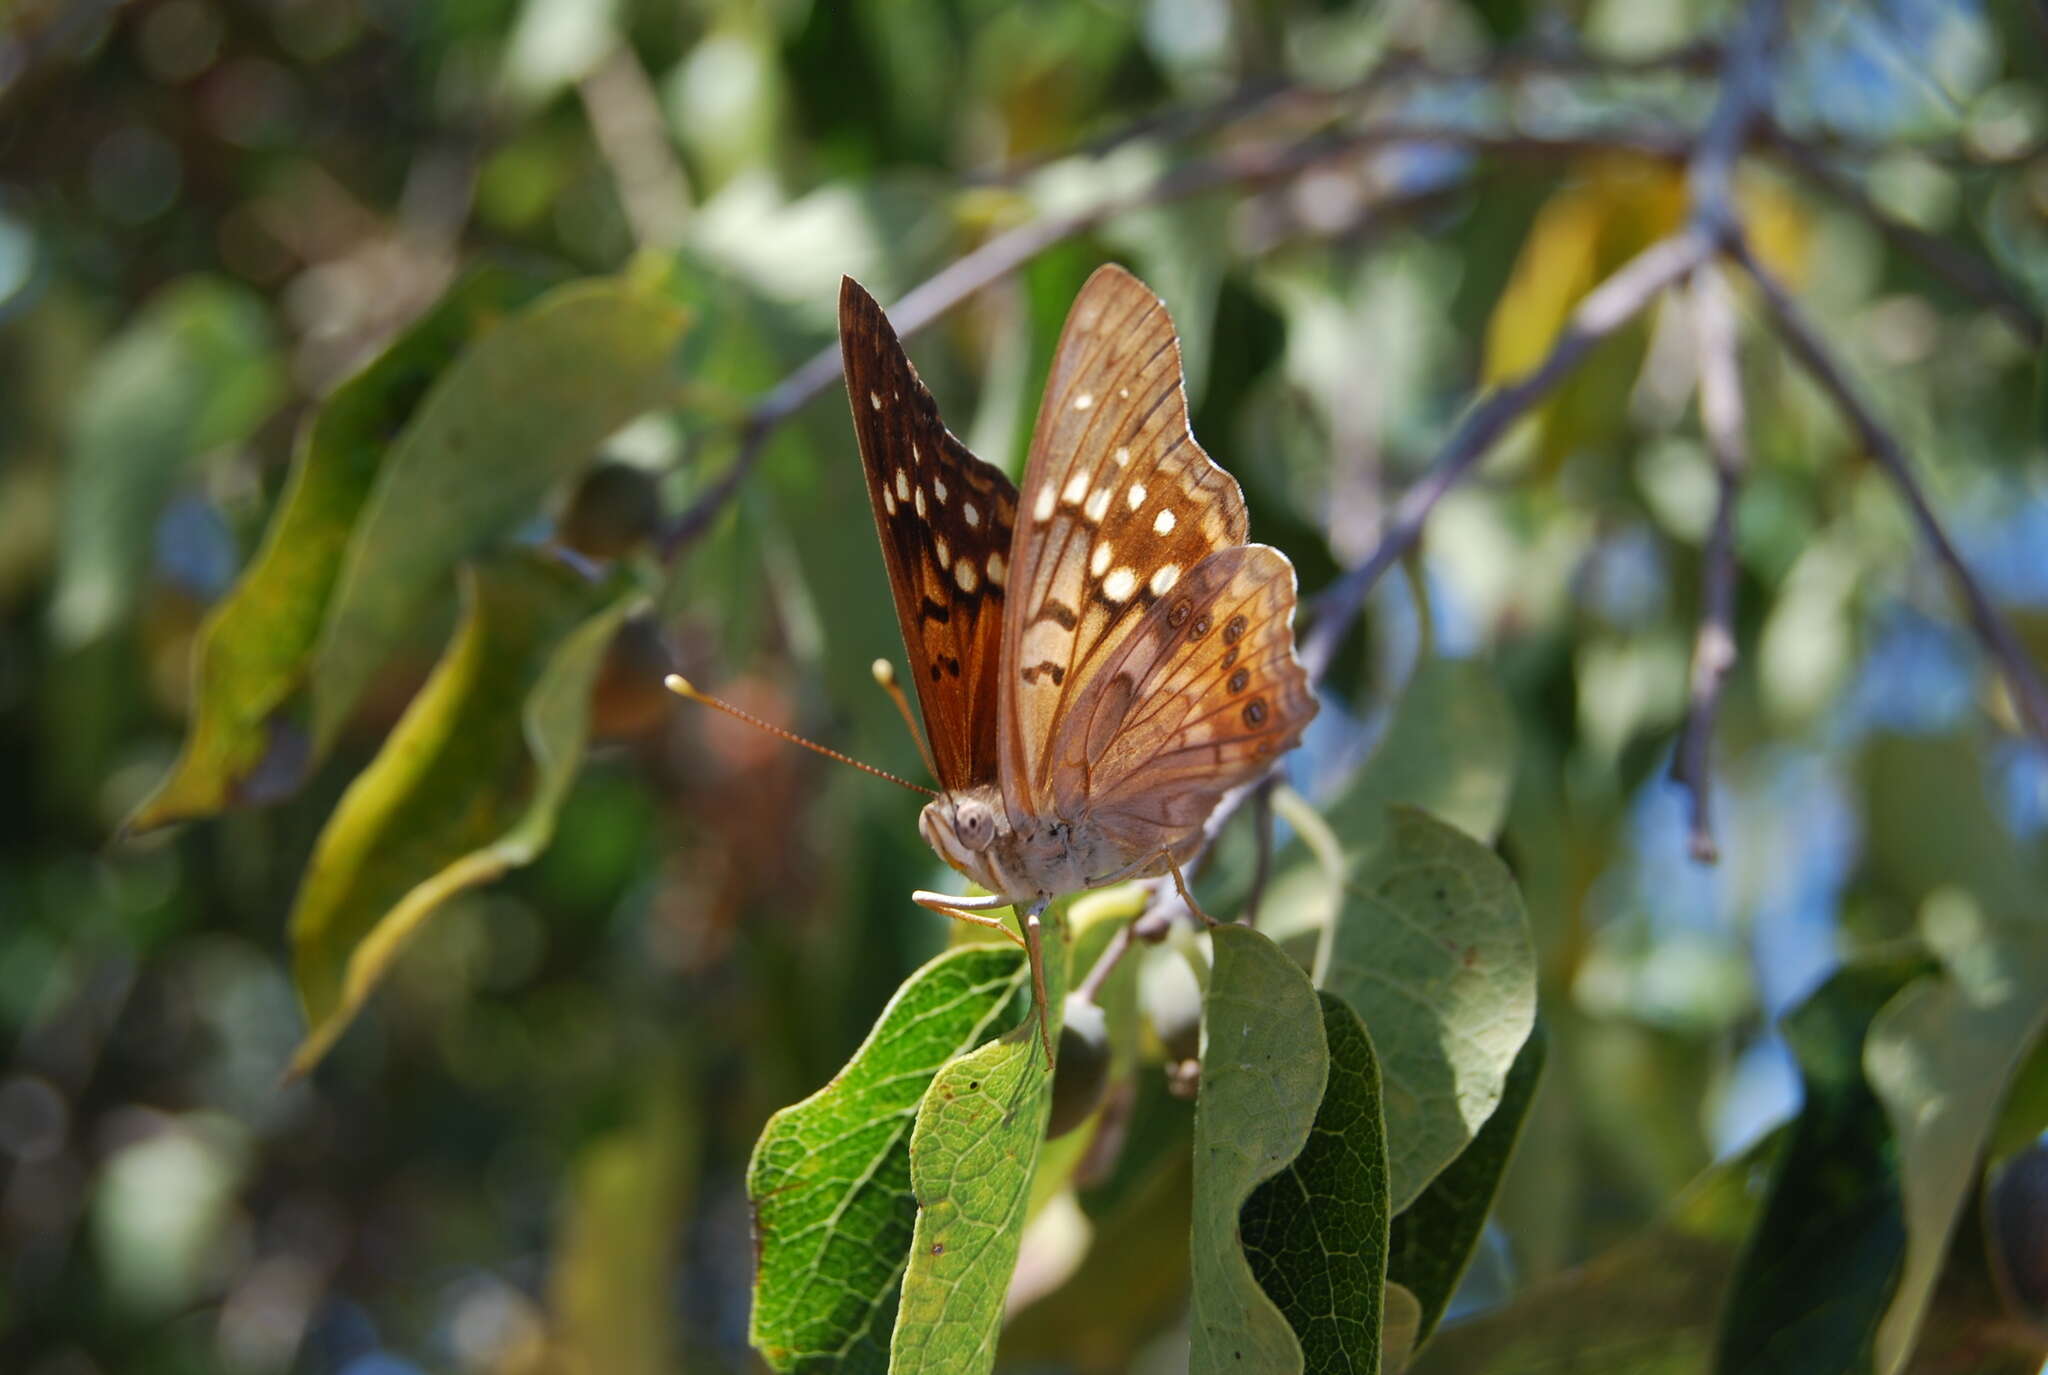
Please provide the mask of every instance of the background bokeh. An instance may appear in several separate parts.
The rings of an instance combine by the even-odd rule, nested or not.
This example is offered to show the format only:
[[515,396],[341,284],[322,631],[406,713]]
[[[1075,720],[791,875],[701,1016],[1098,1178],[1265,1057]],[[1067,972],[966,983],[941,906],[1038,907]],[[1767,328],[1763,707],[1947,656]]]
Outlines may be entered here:
[[[746,409],[830,340],[842,272],[891,300],[1012,225],[1135,196],[1171,167],[1383,118],[1488,135],[1404,142],[1111,215],[997,280],[911,344],[956,433],[1014,472],[1065,304],[1097,263],[1125,261],[1166,297],[1184,337],[1196,434],[1245,484],[1255,535],[1289,551],[1310,594],[1371,549],[1385,505],[1421,468],[1479,387],[1536,363],[1583,292],[1684,215],[1683,167],[1631,147],[1703,119],[1719,87],[1706,42],[1733,13],[1710,0],[1143,0],[810,0],[14,0],[0,18],[0,1368],[32,1375],[748,1370],[746,1155],[768,1114],[829,1079],[903,975],[948,938],[906,895],[936,879],[910,796],[653,693],[669,664],[754,711],[911,777],[919,765],[867,665],[899,649],[837,387],[780,424],[728,507],[665,568],[658,609],[615,647],[597,696],[597,742],[541,859],[439,914],[315,1077],[279,1080],[302,1034],[284,923],[318,830],[433,662],[455,611],[453,587],[370,691],[335,756],[290,798],[136,839],[116,835],[179,750],[194,632],[255,548],[309,409],[480,259],[563,280],[673,253],[709,302],[682,397],[592,454],[647,475],[671,515],[716,483]],[[1718,866],[1690,858],[1685,795],[1666,778],[1684,700],[1714,478],[1698,425],[1686,315],[1671,302],[1605,345],[1432,520],[1422,557],[1382,583],[1335,670],[1293,782],[1315,802],[1371,747],[1420,652],[1481,660],[1513,706],[1512,801],[1502,842],[1538,932],[1551,1066],[1462,1307],[1479,1308],[1613,1245],[1796,1107],[1799,1077],[1773,1023],[1848,953],[1909,936],[1925,918],[2038,884],[2048,860],[2048,774],[1884,478],[1745,306],[1743,342],[1754,460],[1738,515],[1739,649],[1714,745]],[[1956,541],[2041,662],[2048,657],[2048,465],[2037,376],[2048,265],[2048,37],[2037,5],[1795,3],[1773,92],[1778,120],[1859,193],[1833,194],[1787,159],[1758,156],[1740,190],[1759,250],[1794,285],[1910,451]],[[2003,286],[1973,295],[1910,249],[1911,236],[1966,253]],[[1173,1369],[1173,1292],[1123,1339]],[[1203,891],[1241,893],[1250,849],[1238,838]],[[628,527],[648,484],[620,483]]]

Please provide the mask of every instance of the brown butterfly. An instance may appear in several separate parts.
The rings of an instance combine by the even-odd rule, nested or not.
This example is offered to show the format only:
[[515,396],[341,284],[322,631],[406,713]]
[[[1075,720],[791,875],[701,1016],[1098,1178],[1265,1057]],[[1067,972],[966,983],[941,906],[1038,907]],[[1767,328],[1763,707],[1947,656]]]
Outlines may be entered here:
[[1016,936],[990,910],[1020,908],[1040,1009],[1044,1006],[1039,920],[1053,897],[1170,872],[1186,895],[1180,868],[1200,846],[1203,825],[1225,792],[1256,777],[1297,742],[1318,708],[1293,647],[1296,581],[1290,560],[1271,546],[1245,544],[1248,520],[1239,484],[1205,454],[1190,432],[1178,338],[1163,303],[1131,273],[1109,264],[1091,275],[1072,307],[1054,355],[1021,490],[949,433],[878,303],[850,277],[841,283],[840,330],[844,369],[871,501],[941,793],[920,815],[920,832],[946,862],[989,892],[987,898],[916,892],[921,905]]

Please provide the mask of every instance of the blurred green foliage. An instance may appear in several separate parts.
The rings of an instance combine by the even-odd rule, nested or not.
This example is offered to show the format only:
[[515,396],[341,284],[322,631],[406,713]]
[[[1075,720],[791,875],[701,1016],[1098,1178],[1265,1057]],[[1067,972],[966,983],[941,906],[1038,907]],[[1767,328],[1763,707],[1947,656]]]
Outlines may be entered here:
[[[908,798],[658,692],[672,667],[761,716],[913,777],[917,757],[867,671],[896,641],[847,419],[831,387],[763,433],[756,467],[668,559],[654,539],[747,455],[749,414],[824,347],[843,272],[892,300],[1017,226],[1132,198],[994,280],[910,343],[955,432],[1014,473],[1066,305],[1100,261],[1124,261],[1165,296],[1184,337],[1196,434],[1245,485],[1255,536],[1287,550],[1310,597],[1358,560],[1477,390],[1539,360],[1583,292],[1685,214],[1683,168],[1633,145],[1698,127],[1721,89],[1709,52],[1736,12],[1715,0],[1383,3],[1193,0],[465,0],[22,0],[0,9],[0,1244],[0,1369],[40,1375],[744,1372],[827,1312],[754,1308],[755,1242],[814,1200],[762,1186],[776,1143],[837,1122],[871,1025],[881,1043],[921,986],[981,970],[929,1054],[873,1063],[909,1115],[943,1060],[1023,1011],[1015,957],[963,949],[907,893],[940,879]],[[1737,649],[1713,748],[1719,867],[1687,857],[1685,797],[1665,777],[1681,720],[1715,483],[1694,399],[1691,321],[1675,296],[1614,337],[1433,516],[1420,554],[1381,584],[1327,679],[1267,872],[1241,815],[1199,883],[1223,915],[1257,891],[1264,935],[1226,935],[1309,1012],[1273,1033],[1320,1041],[1308,971],[1323,940],[1343,944],[1353,1006],[1433,988],[1425,940],[1398,961],[1358,922],[1405,826],[1431,826],[1526,919],[1500,937],[1544,1010],[1541,1080],[1523,1047],[1528,1007],[1423,995],[1448,1028],[1418,1051],[1367,1012],[1398,1194],[1384,1336],[1431,1335],[1418,1370],[1659,1369],[2039,1368],[2041,1282],[2015,1223],[2048,1120],[2048,772],[1884,480],[1747,303],[1740,330],[1752,460],[1736,515]],[[1790,3],[1770,97],[1781,131],[1857,194],[1760,145],[1740,181],[1749,230],[1906,444],[1952,533],[2037,660],[2048,665],[2048,438],[2039,318],[2048,290],[2048,63],[2031,6]],[[1129,959],[1104,993],[1112,1060],[1103,1106],[985,1199],[1019,1262],[1011,1290],[970,1295],[1006,1370],[1175,1371],[1215,1354],[1214,1297],[1236,1292],[1245,1329],[1287,1335],[1230,1235],[1236,1202],[1322,1167],[1205,1176],[1194,1147],[1242,1125],[1198,1120],[1184,1099],[1203,978],[1251,976],[1180,938]],[[887,1149],[841,1180],[873,1251],[851,1296],[866,1365],[883,1369],[914,1178],[907,1114]],[[1383,119],[1485,136],[1369,143],[1281,175],[1227,172]],[[1133,905],[1115,893],[1073,905],[1076,982]],[[284,1077],[318,1020],[375,988],[313,1075]],[[1292,1103],[1285,1160],[1340,1106],[1372,1096]],[[1269,1279],[1305,1264],[1275,1214]],[[1155,193],[1187,168],[1226,171],[1195,196]],[[1458,1090],[1396,1101],[1416,1064]]]

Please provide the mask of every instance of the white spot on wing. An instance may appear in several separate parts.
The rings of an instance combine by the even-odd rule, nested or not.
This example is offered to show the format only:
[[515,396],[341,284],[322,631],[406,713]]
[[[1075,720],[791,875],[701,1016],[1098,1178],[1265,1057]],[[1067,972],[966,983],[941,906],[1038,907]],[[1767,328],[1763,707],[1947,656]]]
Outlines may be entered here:
[[1107,511],[1111,495],[1110,488],[1100,488],[1090,495],[1084,507],[1084,515],[1092,522],[1100,522]]
[[1168,534],[1175,528],[1176,518],[1172,510],[1168,508],[1162,508],[1155,518],[1153,526],[1156,533],[1162,536]]
[[908,501],[910,497],[910,486],[906,472],[900,466],[896,471],[894,480],[897,499],[901,501]]
[[1047,521],[1052,515],[1057,495],[1049,485],[1040,489],[1034,504],[1033,516],[1036,521],[1041,523]]
[[1091,555],[1089,569],[1092,576],[1101,577],[1112,560],[1112,549],[1109,541],[1097,541]]
[[1180,573],[1180,565],[1169,563],[1159,567],[1149,581],[1149,587],[1154,596],[1160,596],[1169,590],[1178,580]]
[[955,580],[962,591],[970,594],[976,591],[979,583],[979,577],[971,561],[963,558],[953,568]]
[[938,561],[942,569],[952,567],[952,555],[949,542],[943,536],[934,538],[934,544]]
[[1125,566],[1113,570],[1103,581],[1101,589],[1103,597],[1114,602],[1122,602],[1128,600],[1137,587],[1137,575],[1132,568]]
[[1091,392],[1082,392],[1075,396],[1073,407],[1076,411],[1086,411],[1094,406],[1095,398]]
[[942,505],[948,498],[948,489],[942,478],[935,476],[932,483],[932,492],[934,499]]
[[913,442],[911,445],[911,450],[913,462],[921,460],[921,454],[917,445]]
[[993,552],[988,555],[987,562],[988,580],[995,586],[1003,586],[1006,580],[1006,562],[1004,556],[998,552]]
[[1078,505],[1086,494],[1088,478],[1086,473],[1077,471],[1069,479],[1061,493],[1061,500],[1072,505]]
[[1134,512],[1142,506],[1147,496],[1147,487],[1142,483],[1133,483],[1126,493],[1126,498],[1129,509]]
[[893,518],[899,507],[893,491],[885,484],[881,492],[886,513]]
[[871,404],[871,408],[877,411],[881,410],[881,399],[877,393],[870,391],[869,396]]
[[981,515],[977,506],[971,501],[964,501],[962,511],[965,522],[969,528],[978,528],[981,522]]
[[925,495],[923,487],[917,487],[913,493],[916,512],[920,519],[925,518],[927,513]]
[[1128,446],[1120,446],[1113,452],[1113,460],[1120,467],[1127,466],[1130,461],[1130,451]]

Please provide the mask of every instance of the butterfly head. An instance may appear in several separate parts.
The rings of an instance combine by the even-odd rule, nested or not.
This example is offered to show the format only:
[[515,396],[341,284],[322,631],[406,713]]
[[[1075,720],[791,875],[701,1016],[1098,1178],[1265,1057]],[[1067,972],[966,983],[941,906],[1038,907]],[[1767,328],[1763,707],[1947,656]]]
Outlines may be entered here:
[[920,832],[937,853],[951,866],[994,891],[998,877],[993,851],[1001,835],[1008,830],[1006,815],[993,787],[980,787],[942,795],[924,807],[919,820]]

